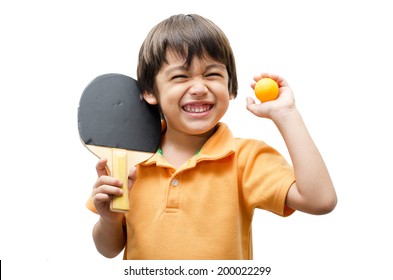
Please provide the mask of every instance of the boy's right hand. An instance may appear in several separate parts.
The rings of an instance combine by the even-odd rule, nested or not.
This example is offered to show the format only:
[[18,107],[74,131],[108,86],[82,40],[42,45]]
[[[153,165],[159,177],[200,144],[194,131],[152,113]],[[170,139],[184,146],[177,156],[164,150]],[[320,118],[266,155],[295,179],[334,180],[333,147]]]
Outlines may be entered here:
[[[113,177],[109,176],[106,167],[107,161],[106,159],[102,159],[97,162],[96,169],[98,178],[93,187],[92,198],[96,209],[101,218],[109,222],[114,222],[117,220],[122,220],[125,214],[113,212],[110,209],[110,203],[113,195],[120,196],[123,194],[122,185],[121,181]],[[129,188],[131,188],[133,183],[136,178],[136,168],[131,168],[128,176]]]

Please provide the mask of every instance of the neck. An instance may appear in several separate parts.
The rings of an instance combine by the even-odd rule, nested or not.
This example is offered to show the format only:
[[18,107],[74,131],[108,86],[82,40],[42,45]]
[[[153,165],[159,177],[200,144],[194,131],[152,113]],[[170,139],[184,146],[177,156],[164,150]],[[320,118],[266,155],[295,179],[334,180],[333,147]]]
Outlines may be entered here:
[[215,128],[213,130],[201,135],[190,135],[168,130],[165,133],[162,138],[161,147],[162,153],[166,160],[177,168],[181,166],[185,162],[196,154],[210,137],[215,131]]

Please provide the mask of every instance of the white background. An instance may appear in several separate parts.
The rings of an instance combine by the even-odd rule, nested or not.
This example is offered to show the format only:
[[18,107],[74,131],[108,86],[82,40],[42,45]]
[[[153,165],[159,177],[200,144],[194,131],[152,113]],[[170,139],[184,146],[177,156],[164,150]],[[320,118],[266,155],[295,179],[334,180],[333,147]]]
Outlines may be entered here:
[[[286,78],[294,91],[297,105],[330,170],[339,198],[339,205],[330,215],[314,216],[298,212],[286,219],[257,210],[254,220],[254,262],[232,262],[226,265],[269,265],[274,270],[269,279],[367,279],[391,279],[393,274],[391,270],[393,243],[391,195],[392,183],[392,76],[393,72],[392,7],[389,1],[230,1],[117,1],[18,1],[0,1],[0,95],[1,149],[0,256],[3,274],[8,279],[38,278],[68,279],[72,277],[123,278],[121,272],[126,262],[119,262],[120,258],[106,260],[97,253],[91,238],[91,229],[97,218],[84,205],[96,177],[95,170],[96,158],[84,148],[79,139],[76,121],[79,98],[85,86],[97,75],[114,72],[135,77],[138,50],[147,33],[155,24],[173,14],[182,13],[197,13],[211,19],[225,31],[236,55],[239,80],[239,93],[224,119],[236,136],[262,139],[289,158],[279,133],[270,121],[256,118],[245,109],[245,97],[253,95],[250,84],[254,75],[266,71],[279,74]],[[154,262],[147,262],[140,265],[161,265]],[[189,266],[202,266],[195,262]]]

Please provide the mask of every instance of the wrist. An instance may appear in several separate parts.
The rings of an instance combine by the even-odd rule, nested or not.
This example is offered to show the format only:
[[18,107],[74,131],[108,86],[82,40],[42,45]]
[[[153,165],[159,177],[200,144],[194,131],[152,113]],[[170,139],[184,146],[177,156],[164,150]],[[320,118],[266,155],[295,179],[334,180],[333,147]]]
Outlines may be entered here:
[[101,215],[99,219],[99,225],[100,223],[101,227],[110,228],[114,228],[123,226],[122,225],[123,219],[123,215],[119,215],[119,218],[115,217],[117,218],[112,217],[108,218],[103,218]]
[[285,108],[283,108],[278,111],[272,116],[272,120],[279,129],[287,124],[297,120],[301,120],[300,112],[297,109],[295,105]]

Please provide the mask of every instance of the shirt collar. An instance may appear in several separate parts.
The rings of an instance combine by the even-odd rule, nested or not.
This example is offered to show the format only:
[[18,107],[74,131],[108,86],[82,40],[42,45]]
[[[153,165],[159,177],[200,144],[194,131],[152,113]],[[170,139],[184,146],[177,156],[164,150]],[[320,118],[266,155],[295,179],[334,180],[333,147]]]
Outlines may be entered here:
[[[232,134],[230,130],[226,124],[220,122],[218,123],[216,132],[212,135],[195,156],[196,161],[199,162],[205,160],[214,160],[226,157],[233,153],[235,150],[235,141]],[[154,164],[161,165],[165,164],[165,160],[162,155],[158,150],[152,157],[141,164],[144,165],[149,165]]]
[[225,157],[235,151],[235,141],[231,132],[227,125],[223,123],[218,123],[216,131],[204,145],[200,151],[198,158],[203,159],[216,159]]

